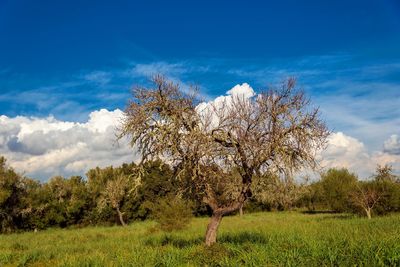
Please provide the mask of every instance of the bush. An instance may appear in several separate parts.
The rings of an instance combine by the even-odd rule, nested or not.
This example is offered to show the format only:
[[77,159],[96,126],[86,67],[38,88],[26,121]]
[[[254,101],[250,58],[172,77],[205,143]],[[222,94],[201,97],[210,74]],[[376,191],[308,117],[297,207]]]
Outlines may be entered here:
[[379,215],[384,215],[393,212],[399,212],[400,210],[400,183],[395,182],[387,180],[388,181],[378,181],[375,183],[377,188],[376,190],[380,193],[381,197],[379,201],[376,206],[376,213]]
[[326,172],[321,175],[321,183],[324,199],[327,206],[332,210],[336,212],[344,212],[352,210],[352,203],[350,199],[350,195],[356,187],[357,181],[357,177],[354,173],[350,173],[346,168],[336,169],[332,168]]
[[149,209],[151,213],[151,217],[158,223],[158,227],[162,230],[168,232],[184,229],[190,222],[191,218],[193,217],[192,210],[192,205],[186,201],[181,198],[172,195],[168,195],[168,196],[161,198],[154,203],[146,202],[144,205]]

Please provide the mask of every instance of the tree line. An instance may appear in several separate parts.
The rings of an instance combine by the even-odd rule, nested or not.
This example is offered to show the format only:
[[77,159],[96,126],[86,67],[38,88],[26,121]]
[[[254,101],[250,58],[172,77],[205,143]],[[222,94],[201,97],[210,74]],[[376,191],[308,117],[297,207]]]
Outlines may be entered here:
[[[181,180],[174,179],[174,171],[170,166],[159,161],[146,162],[139,184],[132,172],[137,170],[137,165],[133,163],[115,167],[95,168],[88,171],[85,179],[79,175],[67,178],[56,176],[43,183],[19,174],[7,164],[5,157],[0,157],[0,232],[8,232],[41,229],[52,227],[81,227],[89,225],[125,225],[134,221],[148,219],[157,209],[160,214],[169,210],[154,204],[168,205],[159,201],[174,202],[178,198],[182,200],[193,215],[199,216],[210,215],[213,211],[192,193],[179,188],[187,188]],[[364,216],[381,215],[400,211],[400,180],[394,175],[390,166],[378,166],[375,175],[367,181],[358,179],[356,175],[345,169],[330,169],[322,173],[320,179],[313,182],[301,183],[272,174],[267,178],[259,179],[267,182],[254,188],[255,196],[250,198],[243,208],[245,212],[300,209],[309,212],[329,211],[334,212],[353,212]],[[186,211],[178,209],[180,215]],[[175,202],[175,209],[180,205]],[[170,214],[164,218],[171,218]],[[185,182],[190,183],[190,178]]]

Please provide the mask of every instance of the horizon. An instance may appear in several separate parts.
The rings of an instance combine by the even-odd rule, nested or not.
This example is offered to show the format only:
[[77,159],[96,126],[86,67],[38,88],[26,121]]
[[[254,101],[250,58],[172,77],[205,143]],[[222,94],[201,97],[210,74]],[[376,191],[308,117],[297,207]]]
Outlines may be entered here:
[[207,102],[224,95],[233,87],[247,84],[256,91],[277,85],[288,77],[295,77],[315,106],[319,106],[323,117],[332,133],[328,140],[328,147],[321,157],[328,167],[345,167],[365,179],[373,173],[377,164],[389,164],[400,174],[400,67],[400,3],[394,0],[374,1],[308,1],[302,5],[289,0],[266,4],[256,0],[251,5],[235,1],[190,3],[181,1],[170,2],[154,1],[143,3],[119,1],[116,6],[102,1],[80,3],[76,1],[62,2],[9,1],[0,2],[0,34],[6,41],[0,43],[0,152],[16,170],[43,181],[55,175],[82,175],[92,167],[115,165],[135,160],[134,152],[127,144],[116,144],[113,130],[130,96],[130,88],[135,85],[149,85],[148,78],[158,72],[185,88],[193,84],[199,85],[201,94]]

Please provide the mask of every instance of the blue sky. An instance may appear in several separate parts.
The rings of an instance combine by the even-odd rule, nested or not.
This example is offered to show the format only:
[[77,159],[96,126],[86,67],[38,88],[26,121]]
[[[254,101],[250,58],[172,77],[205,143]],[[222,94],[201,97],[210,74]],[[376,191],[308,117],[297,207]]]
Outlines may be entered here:
[[395,135],[392,154],[400,154],[399,136],[400,132],[400,29],[400,0],[296,1],[56,1],[0,0],[0,114],[12,119],[17,116],[45,118],[51,116],[60,121],[85,122],[93,111],[103,109],[112,110],[124,108],[132,85],[147,83],[150,75],[159,72],[186,86],[198,84],[205,99],[209,100],[223,94],[235,85],[246,82],[256,89],[262,89],[275,84],[290,76],[296,77],[300,86],[306,90],[315,104],[320,106],[324,118],[333,132],[341,132],[362,142],[368,152],[386,150],[384,143]]
[[[101,85],[85,83],[81,79],[91,72],[121,72],[138,64],[150,64],[160,62],[167,64],[182,64],[185,81],[201,84],[208,95],[219,95],[236,83],[246,81],[259,86],[266,86],[265,82],[282,79],[289,74],[298,77],[299,81],[314,89],[316,94],[325,93],[323,89],[317,87],[314,81],[308,81],[309,71],[317,70],[324,73],[312,75],[317,82],[346,77],[379,82],[398,82],[400,57],[400,2],[392,0],[375,1],[196,1],[112,1],[62,1],[14,1],[2,0],[0,6],[0,92],[17,96],[1,99],[0,113],[8,115],[46,115],[51,112],[57,117],[69,119],[68,109],[54,109],[54,103],[30,103],[43,92],[47,98],[64,99],[78,106],[82,112],[101,107],[114,108],[123,106],[125,102],[96,100],[95,92],[108,93],[126,93],[131,85],[142,81],[134,77],[107,76]],[[360,72],[369,67],[376,68],[375,76],[366,77]],[[277,71],[268,77],[258,71],[272,68]],[[242,71],[250,75],[237,75],[231,70]],[[18,96],[25,92],[27,104]],[[104,82],[109,78],[114,78],[105,86]],[[258,72],[262,77],[255,77],[254,72]],[[328,88],[333,90],[342,88]]]

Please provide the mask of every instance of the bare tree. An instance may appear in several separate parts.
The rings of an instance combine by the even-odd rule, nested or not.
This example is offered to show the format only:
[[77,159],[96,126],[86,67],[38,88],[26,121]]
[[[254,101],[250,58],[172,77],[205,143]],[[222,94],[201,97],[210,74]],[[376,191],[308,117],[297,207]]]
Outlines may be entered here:
[[142,157],[142,162],[161,157],[175,168],[177,178],[190,176],[193,192],[201,195],[204,202],[209,205],[213,212],[205,237],[206,246],[216,242],[217,232],[222,217],[238,210],[252,194],[251,186],[255,175],[261,176],[266,171],[276,171],[290,173],[306,166],[316,167],[315,152],[324,146],[328,132],[325,125],[319,118],[318,109],[310,109],[308,100],[301,91],[295,90],[295,81],[289,78],[279,89],[272,89],[257,95],[236,94],[214,103],[201,103],[194,93],[184,93],[179,90],[179,85],[168,81],[159,75],[153,78],[155,88],[146,88],[138,87],[133,89],[133,98],[126,109],[120,137],[129,136],[132,146],[136,146]]
[[397,176],[393,174],[393,167],[390,165],[384,164],[386,165],[380,165],[378,164],[376,168],[376,173],[374,176],[375,180],[378,181],[383,181],[394,182],[399,181]]
[[368,182],[360,185],[357,185],[357,190],[350,195],[351,199],[354,205],[364,210],[367,217],[370,219],[372,218],[372,211],[375,206],[379,201],[382,195],[378,190],[376,186],[373,182]]
[[119,220],[122,226],[127,226],[123,218],[123,214],[120,209],[123,201],[126,196],[129,192],[129,184],[128,177],[122,174],[120,174],[114,179],[107,181],[106,187],[101,196],[99,200],[99,206],[101,210],[104,206],[109,205],[114,209],[115,209],[118,215]]

